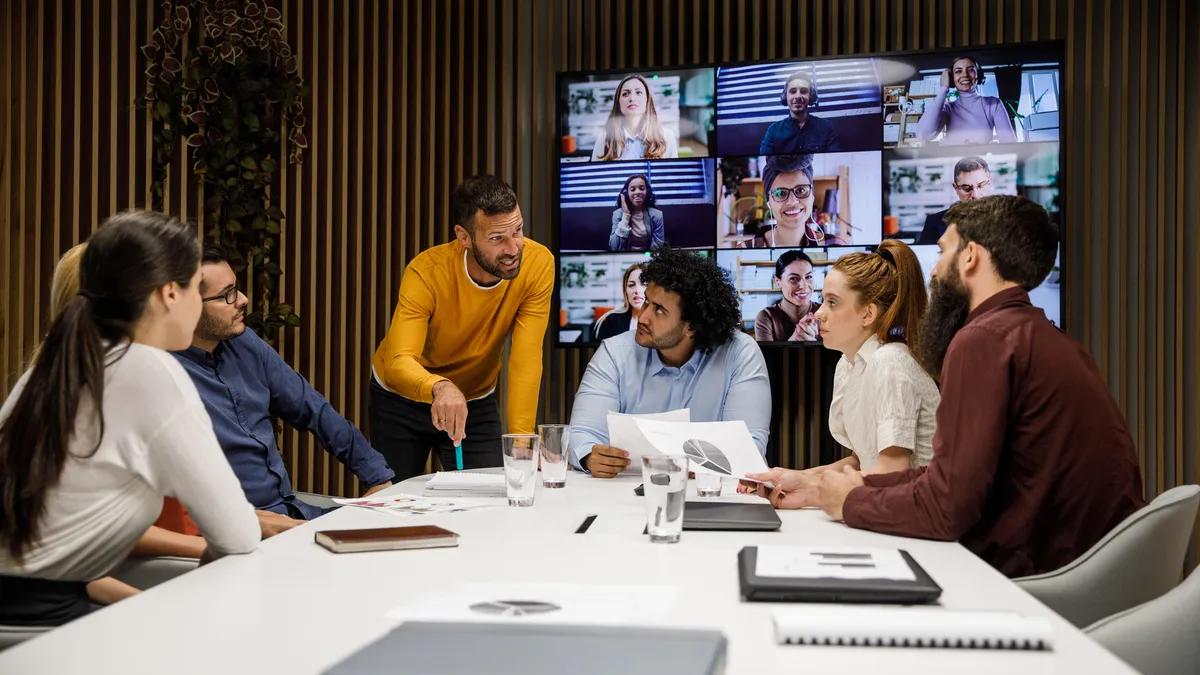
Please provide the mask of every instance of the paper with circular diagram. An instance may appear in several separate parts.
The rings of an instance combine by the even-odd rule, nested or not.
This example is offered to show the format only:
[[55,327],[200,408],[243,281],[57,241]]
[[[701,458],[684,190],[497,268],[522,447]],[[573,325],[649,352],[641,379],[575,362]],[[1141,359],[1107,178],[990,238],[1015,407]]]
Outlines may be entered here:
[[556,583],[469,583],[445,589],[433,590],[418,596],[408,603],[394,608],[387,613],[387,618],[393,620],[501,623],[552,623],[604,625],[659,623],[670,611],[679,589],[665,586],[603,585]]
[[684,453],[690,458],[690,470],[694,472],[741,478],[747,474],[765,472],[768,468],[745,423],[741,421],[709,422],[670,422],[657,420],[637,419],[636,424],[645,440],[658,452],[669,454]]

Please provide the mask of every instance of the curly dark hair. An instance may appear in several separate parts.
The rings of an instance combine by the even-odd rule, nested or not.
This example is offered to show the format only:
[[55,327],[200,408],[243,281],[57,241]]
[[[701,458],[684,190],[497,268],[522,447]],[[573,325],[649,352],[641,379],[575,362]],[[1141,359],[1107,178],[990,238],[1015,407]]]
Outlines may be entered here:
[[740,322],[740,309],[735,289],[728,279],[728,273],[709,259],[687,250],[672,249],[667,243],[654,251],[649,262],[643,267],[641,280],[645,284],[654,284],[668,291],[679,294],[681,301],[681,317],[693,331],[696,348],[705,353],[728,342],[736,331]]

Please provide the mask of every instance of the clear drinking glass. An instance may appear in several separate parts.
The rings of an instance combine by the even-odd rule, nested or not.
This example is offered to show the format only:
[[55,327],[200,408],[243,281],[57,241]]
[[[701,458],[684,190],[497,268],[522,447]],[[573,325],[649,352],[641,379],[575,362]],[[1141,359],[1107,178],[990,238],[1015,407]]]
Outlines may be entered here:
[[541,470],[543,488],[561,488],[565,486],[568,465],[569,451],[569,425],[550,424],[552,425],[539,425]]
[[682,528],[686,488],[688,483],[689,463],[688,457],[683,454],[668,455],[648,455],[642,457],[642,465],[645,507],[647,515],[647,530],[652,543],[677,543],[680,539]]
[[695,477],[697,495],[701,497],[719,497],[722,492],[722,476],[715,474],[696,472]]
[[504,434],[502,438],[503,456],[506,480],[506,492],[509,506],[533,506],[537,481],[537,470],[539,447],[539,436],[530,434]]

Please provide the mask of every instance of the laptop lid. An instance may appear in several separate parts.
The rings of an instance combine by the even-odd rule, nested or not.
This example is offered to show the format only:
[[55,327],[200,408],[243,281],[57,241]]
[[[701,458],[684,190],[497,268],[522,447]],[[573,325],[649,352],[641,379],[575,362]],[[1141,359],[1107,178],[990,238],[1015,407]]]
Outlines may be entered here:
[[740,503],[713,501],[688,501],[685,506],[683,528],[687,530],[728,530],[751,531],[773,531],[781,528],[781,520],[773,507],[768,503]]
[[586,626],[551,624],[507,624],[407,622],[329,669],[322,675],[479,675],[562,675],[565,671],[577,675],[721,675],[725,671],[726,638],[718,631],[669,629],[628,626]]

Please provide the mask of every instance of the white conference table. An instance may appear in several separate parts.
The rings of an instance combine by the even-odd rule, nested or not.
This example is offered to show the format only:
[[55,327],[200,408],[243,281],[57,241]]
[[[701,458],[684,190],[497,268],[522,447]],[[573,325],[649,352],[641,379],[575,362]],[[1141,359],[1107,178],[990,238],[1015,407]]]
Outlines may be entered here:
[[[1135,672],[959,544],[897,538],[848,528],[815,510],[780,512],[784,527],[773,533],[684,531],[680,544],[651,544],[642,534],[645,518],[642,501],[632,493],[641,478],[597,479],[571,472],[566,489],[539,489],[533,508],[499,507],[442,516],[407,518],[348,506],[269,540],[249,555],[228,557],[0,654],[0,673],[86,673],[90,675],[148,673],[254,673],[318,674],[389,631],[395,623],[384,618],[387,611],[433,589],[471,582],[550,582],[681,587],[663,626],[717,628],[728,637],[728,674],[758,675],[773,673],[1006,674],[1131,673]],[[940,604],[950,609],[1007,610],[1051,619],[1057,647],[1051,652],[842,647],[779,646],[774,643],[770,603],[740,602],[736,554],[745,545],[811,544],[905,548],[944,589]],[[334,555],[312,542],[316,530],[422,524],[438,524],[462,535],[457,548]],[[424,476],[390,488],[384,494],[420,494]],[[588,514],[599,515],[585,534],[573,534]],[[735,494],[728,483],[722,500],[757,500]]]

